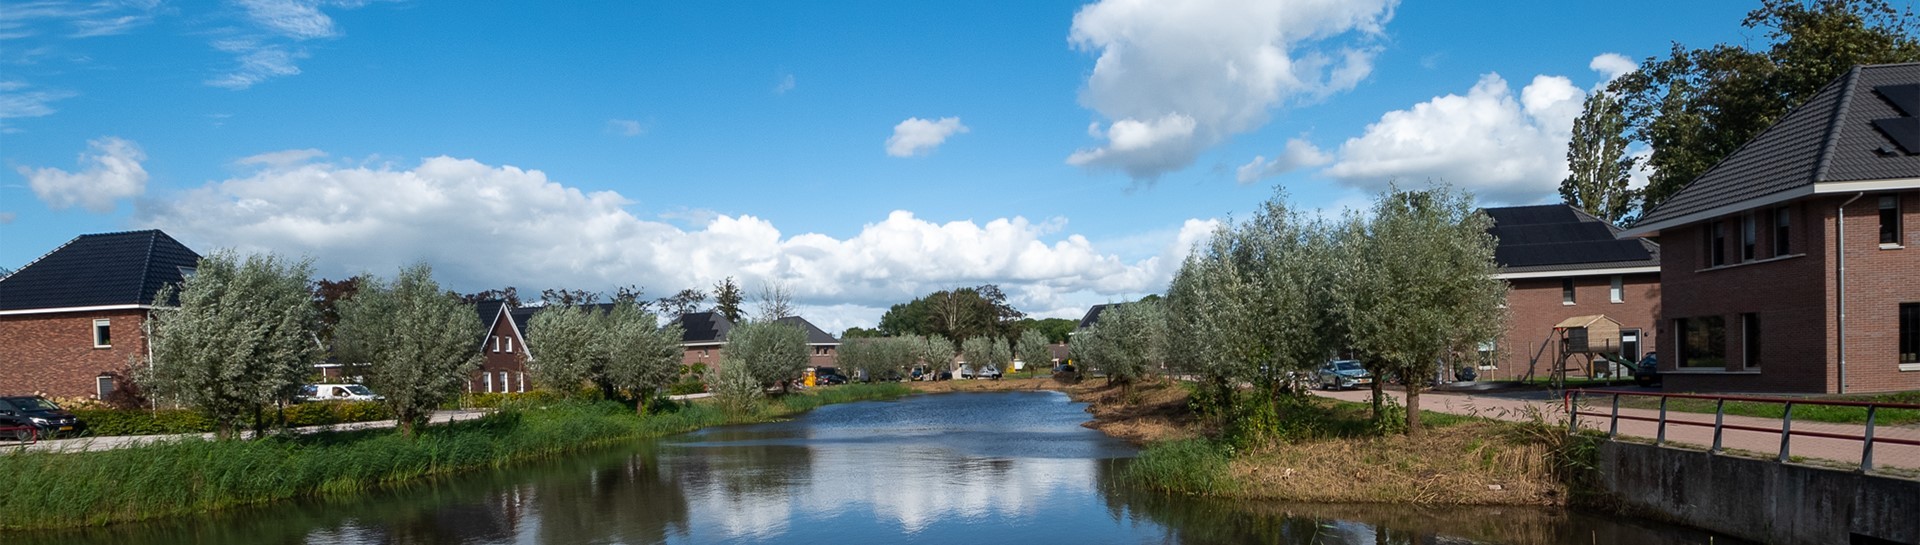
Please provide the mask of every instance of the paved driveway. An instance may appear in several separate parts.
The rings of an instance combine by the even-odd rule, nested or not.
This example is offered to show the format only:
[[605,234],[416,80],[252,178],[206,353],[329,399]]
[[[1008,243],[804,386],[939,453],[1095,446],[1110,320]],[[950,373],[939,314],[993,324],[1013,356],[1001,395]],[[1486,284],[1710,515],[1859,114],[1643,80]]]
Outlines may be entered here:
[[[1479,416],[1511,421],[1527,421],[1535,414],[1544,415],[1551,421],[1565,422],[1560,398],[1533,392],[1494,395],[1427,392],[1421,395],[1421,408],[1428,411]],[[1863,451],[1861,441],[1799,436],[1792,437],[1789,454],[1858,466]],[[1666,439],[1670,441],[1704,448],[1712,444],[1714,414],[1669,412]],[[1780,446],[1780,433],[1724,430],[1722,447],[1777,457]],[[1920,447],[1877,443],[1874,454],[1875,466],[1920,469]],[[1865,425],[1829,423],[1795,420],[1793,430],[1860,435]],[[1619,420],[1619,435],[1651,439],[1659,433],[1657,422]],[[1920,426],[1877,426],[1876,437],[1920,440]],[[1779,419],[1728,415],[1724,424],[1778,429],[1781,423]],[[1333,392],[1315,391],[1317,395],[1348,401],[1369,402],[1371,393],[1367,390]],[[1583,416],[1579,425],[1584,429],[1607,430],[1609,419],[1605,417]],[[1658,410],[1621,408],[1620,415],[1658,418]],[[1583,411],[1609,411],[1602,398],[1593,398]],[[1675,425],[1676,421],[1700,422],[1710,427]],[[1404,405],[1402,393],[1389,390],[1387,394]]]

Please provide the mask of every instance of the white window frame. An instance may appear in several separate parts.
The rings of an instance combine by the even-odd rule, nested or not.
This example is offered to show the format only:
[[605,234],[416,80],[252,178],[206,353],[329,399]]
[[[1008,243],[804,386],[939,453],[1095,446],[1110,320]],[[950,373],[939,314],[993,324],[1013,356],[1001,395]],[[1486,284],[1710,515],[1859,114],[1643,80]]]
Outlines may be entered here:
[[493,377],[492,373],[483,371],[483,377],[485,384],[485,391],[488,393],[494,393]]
[[[111,319],[95,319],[93,322],[92,335],[94,348],[111,348]],[[103,337],[102,333],[103,327],[107,334]]]
[[1610,279],[1610,299],[1612,303],[1624,303],[1624,284],[1622,275],[1613,275]]
[[493,344],[492,352],[501,352],[501,336],[492,336]]
[[499,375],[501,386],[501,393],[512,392],[512,389],[509,375],[507,371],[500,371]]
[[100,375],[96,377],[96,399],[105,400],[109,394],[115,390],[117,386],[117,382],[112,375]]
[[526,381],[524,372],[516,372],[518,383],[518,387],[517,391],[520,393],[525,393],[526,389]]
[[514,349],[513,338],[502,336],[505,340],[505,353],[513,353]]

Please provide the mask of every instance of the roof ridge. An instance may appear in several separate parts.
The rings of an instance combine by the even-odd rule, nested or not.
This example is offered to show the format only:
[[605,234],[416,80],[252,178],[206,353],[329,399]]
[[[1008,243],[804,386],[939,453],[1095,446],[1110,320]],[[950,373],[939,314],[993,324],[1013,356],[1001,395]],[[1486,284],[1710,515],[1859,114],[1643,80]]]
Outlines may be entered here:
[[1856,64],[1851,68],[1841,84],[1840,95],[1831,120],[1823,138],[1824,142],[1820,149],[1812,179],[1812,183],[1818,183],[1826,178],[1836,146],[1841,125],[1850,107],[1855,86],[1864,67]]
[[[1767,135],[1779,128],[1784,121],[1795,114],[1799,113],[1830,88],[1844,81],[1836,80],[1823,86],[1801,102],[1783,112],[1765,127],[1750,137],[1734,150],[1722,157],[1707,169],[1701,172],[1686,184],[1668,195],[1665,201],[1651,209],[1644,209],[1635,223],[1637,226],[1672,202],[1678,197],[1727,164],[1731,160],[1759,142]],[[1814,179],[1806,181],[1810,184],[1818,181],[1817,175]]]
[[138,301],[144,300],[141,292],[145,290],[146,284],[152,273],[151,268],[153,264],[153,253],[158,241],[155,235],[160,232],[157,230],[150,230],[146,247],[146,251],[140,271],[140,277],[134,288],[135,292],[133,300]]

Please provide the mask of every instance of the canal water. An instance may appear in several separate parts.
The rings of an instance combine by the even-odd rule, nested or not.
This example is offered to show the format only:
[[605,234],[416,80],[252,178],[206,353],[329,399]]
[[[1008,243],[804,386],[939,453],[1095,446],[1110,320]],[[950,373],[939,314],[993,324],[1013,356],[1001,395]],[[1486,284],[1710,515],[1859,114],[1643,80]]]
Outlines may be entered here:
[[1377,506],[1224,503],[1129,490],[1117,480],[1135,448],[1078,425],[1087,419],[1084,407],[1053,391],[929,395],[823,407],[789,422],[719,428],[508,470],[468,474],[352,499],[308,500],[206,516],[75,531],[6,536],[3,543],[118,544],[655,544],[758,543],[797,544],[1223,544],[1256,543],[1311,544],[1562,544],[1623,543],[1653,545],[1709,542],[1709,535],[1675,527],[1555,510],[1523,508],[1423,509]]

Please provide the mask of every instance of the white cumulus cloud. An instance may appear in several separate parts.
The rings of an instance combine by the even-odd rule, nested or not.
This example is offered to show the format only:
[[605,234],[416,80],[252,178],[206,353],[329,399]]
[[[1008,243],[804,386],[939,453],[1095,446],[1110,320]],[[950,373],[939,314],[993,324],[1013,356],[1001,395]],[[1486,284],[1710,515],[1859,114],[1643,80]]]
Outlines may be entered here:
[[[1588,92],[1562,76],[1539,75],[1516,93],[1511,84],[1495,73],[1484,74],[1465,95],[1453,94],[1437,97],[1407,109],[1388,112],[1366,128],[1362,135],[1347,140],[1339,149],[1337,162],[1322,172],[1351,186],[1375,191],[1396,180],[1405,183],[1443,182],[1475,192],[1481,199],[1501,203],[1532,203],[1551,198],[1567,172],[1565,155],[1574,119],[1578,117]],[[1612,53],[1597,56],[1589,66],[1609,80],[1630,69],[1631,63]]]
[[1159,239],[1161,250],[1125,258],[1099,249],[1084,236],[1061,233],[1066,220],[1031,221],[1022,217],[935,222],[898,210],[843,238],[816,233],[786,233],[764,219],[749,215],[699,214],[702,224],[682,226],[638,217],[626,209],[633,201],[615,192],[585,192],[549,179],[542,171],[436,156],[409,168],[299,164],[210,183],[167,201],[143,201],[134,222],[166,230],[197,248],[228,247],[314,257],[324,276],[336,277],[365,272],[386,274],[417,259],[430,262],[449,288],[469,291],[511,285],[527,290],[561,286],[600,291],[635,283],[660,296],[687,287],[706,287],[729,275],[749,287],[780,280],[793,288],[804,306],[836,313],[820,326],[870,325],[887,306],[949,286],[1001,283],[1022,308],[1053,310],[1100,302],[1114,295],[1161,291],[1189,247],[1211,230],[1211,221],[1198,220]]
[[1353,87],[1370,73],[1379,35],[1392,14],[1396,0],[1208,0],[1188,2],[1153,2],[1142,0],[1106,0],[1084,7],[1075,15],[1069,39],[1072,47],[1099,55],[1079,101],[1107,119],[1108,128],[1089,131],[1106,143],[1070,154],[1068,163],[1088,168],[1121,170],[1136,180],[1149,180],[1191,164],[1198,154],[1228,137],[1264,126],[1272,109],[1289,99],[1316,99]]
[[328,156],[325,152],[317,149],[308,148],[306,149],[294,149],[263,153],[245,157],[235,161],[236,164],[246,166],[260,166],[272,168],[285,168]]
[[89,141],[88,151],[80,154],[79,162],[83,167],[75,173],[52,167],[39,168],[23,167],[16,169],[27,179],[31,188],[41,200],[53,209],[63,209],[77,205],[94,212],[104,213],[111,212],[118,200],[140,196],[144,193],[148,175],[140,163],[147,158],[135,143],[116,137],[104,137]]
[[895,126],[892,134],[886,142],[886,151],[889,156],[900,157],[908,157],[930,153],[954,134],[969,132],[969,128],[963,124],[958,117],[947,117],[936,120],[930,120],[914,117],[904,120]]
[[1637,63],[1622,55],[1615,53],[1604,53],[1593,58],[1588,67],[1604,76],[1604,82],[1610,82],[1638,69]]
[[1312,144],[1302,139],[1295,138],[1288,141],[1282,151],[1270,160],[1263,156],[1257,156],[1250,162],[1236,169],[1236,178],[1240,184],[1250,184],[1260,180],[1302,168],[1318,167],[1333,162],[1333,157]]

